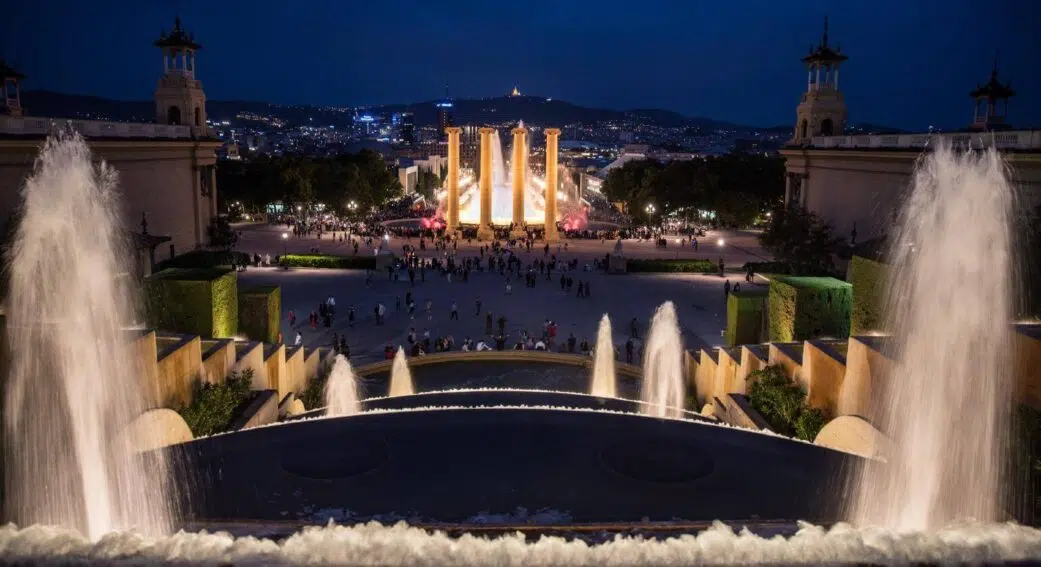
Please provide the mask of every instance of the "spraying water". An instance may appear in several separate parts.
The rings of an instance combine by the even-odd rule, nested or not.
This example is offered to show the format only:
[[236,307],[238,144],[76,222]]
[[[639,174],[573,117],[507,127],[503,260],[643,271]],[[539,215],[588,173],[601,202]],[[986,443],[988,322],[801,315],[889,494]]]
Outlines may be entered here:
[[88,146],[79,135],[68,133],[48,139],[23,190],[24,214],[10,252],[10,292],[7,303],[10,374],[4,402],[4,423],[6,430],[6,501],[10,519],[22,525],[45,524],[68,526],[94,540],[111,531],[135,528],[142,533],[158,535],[168,531],[172,522],[169,470],[163,454],[135,455],[126,426],[149,405],[124,326],[133,319],[127,278],[116,277],[127,272],[127,256],[117,218],[120,208],[115,172],[104,164],[93,166]]
[[595,349],[595,354],[591,387],[591,394],[600,397],[617,397],[614,351],[611,324],[608,314],[604,314],[600,322]]
[[683,369],[683,346],[674,304],[668,300],[657,309],[652,319],[645,348],[643,381],[641,395],[641,401],[646,402],[643,413],[657,417],[679,417],[684,407],[686,386]]
[[411,375],[403,348],[399,347],[392,364],[389,391],[389,397],[413,395],[415,392]]
[[359,400],[357,390],[357,380],[350,362],[342,355],[337,355],[332,369],[327,380],[325,390],[326,416],[347,416],[357,414],[359,410]]
[[942,144],[918,164],[910,193],[893,235],[887,314],[900,361],[884,389],[877,412],[880,429],[890,436],[895,446],[889,464],[878,471],[862,471],[852,519],[861,524],[876,524],[899,530],[934,529],[968,517],[988,522],[999,519],[1002,458],[1000,448],[1007,440],[1012,387],[1009,280],[1012,275],[1010,213],[1013,194],[1002,159],[996,151],[957,153]]

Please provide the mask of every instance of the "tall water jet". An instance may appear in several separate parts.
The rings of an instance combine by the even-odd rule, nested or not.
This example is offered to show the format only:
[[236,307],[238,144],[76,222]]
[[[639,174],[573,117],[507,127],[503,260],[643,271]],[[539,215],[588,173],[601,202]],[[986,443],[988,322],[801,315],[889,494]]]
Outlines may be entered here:
[[602,397],[617,397],[614,348],[611,325],[608,314],[604,314],[600,322],[595,348],[595,355],[592,373],[591,390],[592,395]]
[[657,309],[652,319],[645,347],[643,380],[640,399],[645,402],[642,413],[656,417],[681,417],[685,403],[686,383],[683,370],[683,345],[674,304],[668,300]]
[[359,410],[359,400],[357,390],[357,378],[349,361],[342,355],[337,355],[327,380],[325,388],[326,416],[347,416],[357,414]]
[[125,325],[135,320],[127,277],[129,256],[118,219],[120,208],[115,171],[104,164],[94,165],[86,142],[76,133],[62,133],[47,140],[23,189],[23,214],[10,253],[10,288],[7,304],[7,341],[10,354],[10,373],[4,400],[6,491],[9,518],[21,525],[50,524],[75,528],[94,540],[111,531],[134,528],[143,533],[156,535],[169,531],[173,520],[168,463],[163,452],[135,455],[127,426],[150,404]]
[[403,348],[400,346],[392,362],[389,392],[389,397],[413,395],[415,392],[411,375]]
[[886,311],[898,361],[882,392],[876,413],[879,428],[893,440],[893,452],[886,466],[861,470],[851,519],[860,524],[874,524],[900,530],[930,529],[968,518],[987,522],[1000,519],[1003,458],[1001,448],[1007,441],[1013,377],[1010,324],[1013,266],[1011,255],[1011,208],[1013,194],[1001,156],[995,150],[958,152],[943,144],[918,162],[909,196],[891,236],[891,264]]

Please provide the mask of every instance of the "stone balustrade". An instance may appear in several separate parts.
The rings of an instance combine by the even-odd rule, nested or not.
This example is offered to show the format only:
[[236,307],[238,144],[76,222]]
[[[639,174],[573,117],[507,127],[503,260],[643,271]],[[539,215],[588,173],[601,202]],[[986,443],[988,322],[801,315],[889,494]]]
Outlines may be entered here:
[[171,125],[144,123],[131,123],[39,117],[22,117],[0,116],[0,135],[46,136],[59,127],[68,125],[86,138],[148,138],[171,139],[191,139],[191,127],[184,125]]
[[971,145],[975,147],[993,144],[1000,150],[1041,150],[1041,130],[1022,130],[1024,131],[931,133],[879,135],[826,136],[813,137],[809,147],[824,149],[833,148],[842,149],[921,149],[941,138],[957,146]]

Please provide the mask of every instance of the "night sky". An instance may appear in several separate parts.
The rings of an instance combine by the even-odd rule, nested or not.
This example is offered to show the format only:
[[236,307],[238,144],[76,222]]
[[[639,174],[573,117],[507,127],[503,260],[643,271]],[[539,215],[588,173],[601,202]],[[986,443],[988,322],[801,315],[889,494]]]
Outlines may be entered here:
[[1041,0],[597,0],[423,0],[98,0],[12,0],[0,22],[0,53],[27,75],[26,89],[40,88],[124,99],[150,99],[162,65],[158,50],[150,44],[178,13],[205,49],[198,58],[199,75],[210,99],[260,100],[277,103],[352,104],[406,103],[440,98],[447,83],[451,97],[498,96],[517,85],[522,92],[603,108],[659,108],[764,127],[791,123],[807,78],[799,60],[820,37],[824,15],[830,15],[831,38],[850,58],[839,73],[851,120],[910,129],[965,127],[971,120],[972,104],[966,93],[989,76],[996,50],[1000,53],[1000,74],[1019,93],[1010,106],[1010,123],[1041,128]]

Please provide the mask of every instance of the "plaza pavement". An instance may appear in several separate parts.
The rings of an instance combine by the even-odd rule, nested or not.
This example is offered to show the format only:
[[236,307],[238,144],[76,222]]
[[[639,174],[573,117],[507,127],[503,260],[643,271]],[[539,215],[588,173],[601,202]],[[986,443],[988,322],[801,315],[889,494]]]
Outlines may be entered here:
[[[716,275],[684,274],[633,274],[611,275],[596,271],[568,273],[576,282],[570,293],[561,292],[558,272],[550,282],[542,275],[534,288],[526,288],[522,280],[513,279],[512,294],[506,295],[504,275],[474,271],[466,283],[456,276],[450,281],[429,269],[423,282],[418,273],[412,295],[417,307],[414,321],[408,317],[404,297],[410,286],[404,273],[398,282],[389,281],[386,273],[374,273],[371,287],[365,287],[365,272],[352,270],[251,268],[240,275],[240,285],[281,285],[283,310],[282,331],[286,342],[291,345],[298,330],[307,346],[330,346],[333,333],[347,334],[353,360],[357,365],[381,360],[385,344],[404,345],[410,327],[414,327],[419,337],[428,329],[432,339],[451,334],[457,347],[467,335],[477,341],[485,338],[485,312],[491,311],[495,320],[504,315],[507,319],[508,345],[512,345],[524,328],[537,337],[546,318],[558,323],[558,345],[573,332],[580,343],[583,337],[594,343],[600,317],[607,312],[613,323],[614,344],[623,345],[628,336],[630,319],[637,317],[642,339],[655,308],[667,299],[674,302],[687,349],[721,345],[725,318],[724,279]],[[735,269],[749,259],[764,259],[753,235],[746,233],[709,235],[701,241],[723,239],[746,246],[726,244],[720,253],[717,245],[713,259],[722,256]],[[244,227],[238,250],[274,255],[282,253],[281,231],[274,226]],[[613,242],[569,241],[568,251],[558,256],[566,260],[577,257],[583,263],[613,250]],[[296,238],[290,236],[283,245],[291,252],[304,252],[317,245],[322,253],[351,254],[346,244],[333,243],[330,239]],[[307,315],[329,296],[335,297],[337,309],[332,329],[319,326],[316,332],[307,325]],[[625,242],[626,255],[642,257],[661,257],[661,251],[649,243]],[[375,326],[374,307],[381,301],[387,308],[384,325]],[[576,298],[578,281],[590,282],[590,298]],[[541,250],[518,253],[524,264],[543,255]],[[356,320],[353,328],[348,328],[347,315],[349,305],[355,306]],[[298,316],[296,328],[291,329],[285,316],[291,308]],[[450,307],[453,301],[458,304],[460,320],[450,320]],[[727,273],[732,283],[745,280],[742,273]],[[707,257],[684,248],[680,257]],[[432,317],[428,320],[424,308],[428,298],[432,303]],[[475,302],[479,296],[483,303],[481,316],[476,316]],[[475,255],[477,246],[460,245],[460,256],[468,249]],[[400,251],[403,240],[391,239],[392,250]],[[438,252],[429,247],[421,256],[432,257]],[[400,312],[396,308],[397,298],[403,300]],[[373,253],[362,244],[360,253]]]

